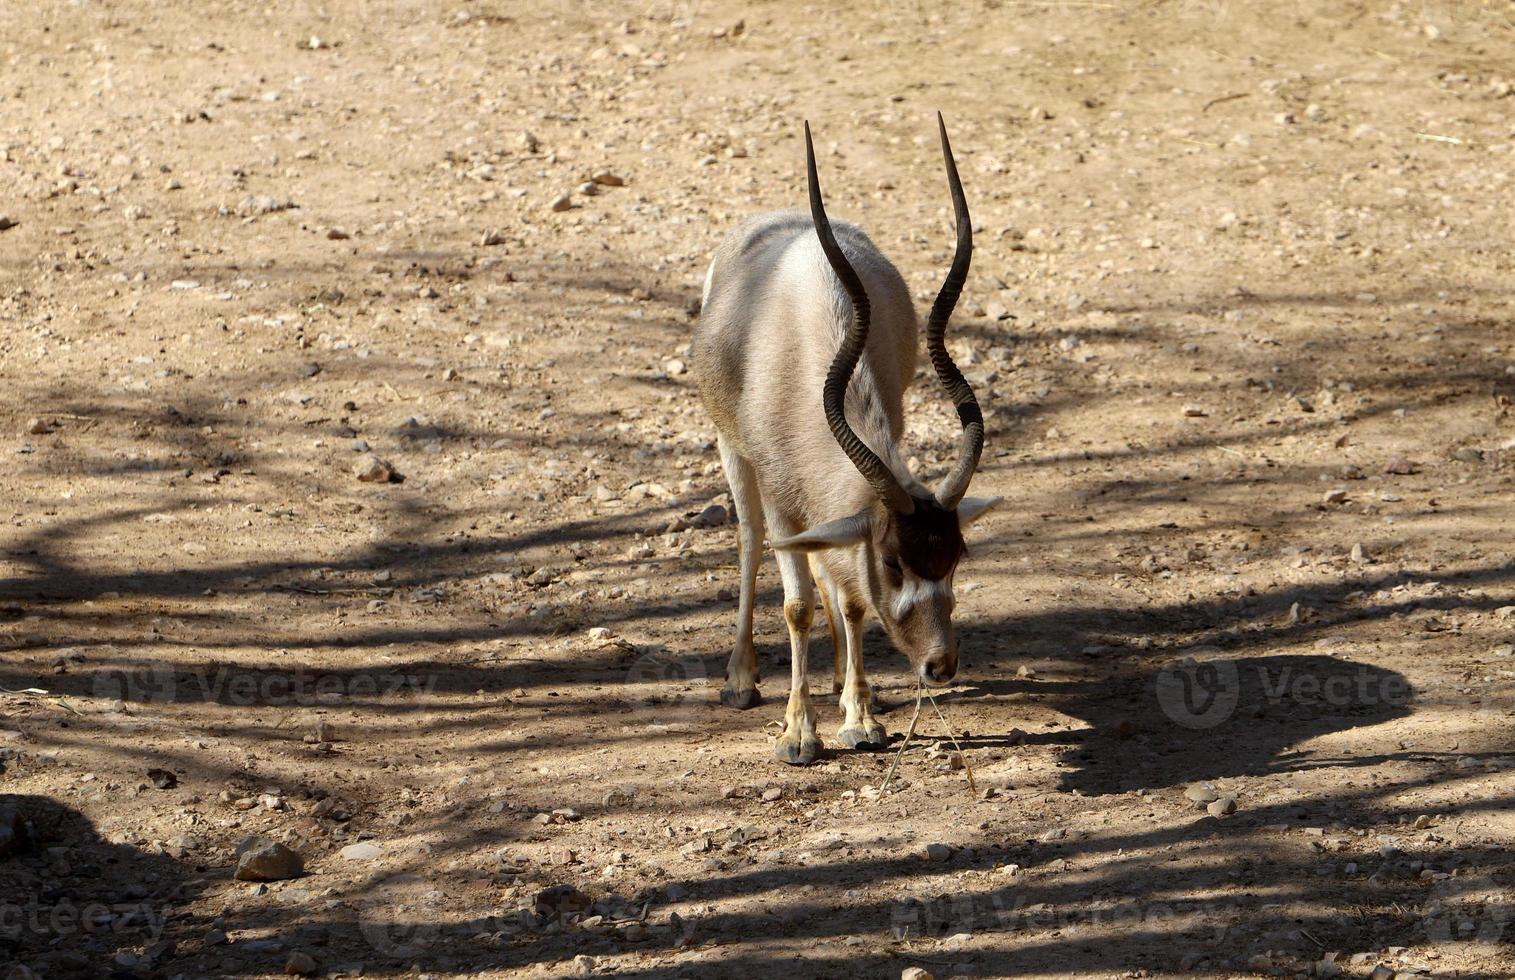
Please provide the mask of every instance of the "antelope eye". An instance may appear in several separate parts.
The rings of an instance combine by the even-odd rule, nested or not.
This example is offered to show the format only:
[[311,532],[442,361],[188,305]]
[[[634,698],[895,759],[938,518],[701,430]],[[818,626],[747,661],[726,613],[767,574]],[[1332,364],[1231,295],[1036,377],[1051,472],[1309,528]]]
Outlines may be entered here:
[[896,574],[902,574],[902,567],[898,557],[891,555],[886,555],[883,559],[883,563],[887,569]]

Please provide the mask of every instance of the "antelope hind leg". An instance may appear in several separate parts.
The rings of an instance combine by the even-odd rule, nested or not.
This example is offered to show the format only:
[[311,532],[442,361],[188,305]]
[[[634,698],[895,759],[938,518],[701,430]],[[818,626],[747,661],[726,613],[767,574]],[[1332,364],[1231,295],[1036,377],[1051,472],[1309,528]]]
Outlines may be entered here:
[[839,622],[838,594],[835,586],[829,578],[822,565],[812,553],[810,557],[810,568],[817,586],[817,593],[824,613],[826,617],[833,648],[833,672],[832,693],[838,695],[842,692],[845,673],[845,648]]
[[740,574],[737,634],[719,699],[723,705],[748,710],[762,702],[756,686],[759,678],[755,648],[752,634],[756,576],[762,553],[764,518],[754,471],[750,463],[721,438],[718,442],[723,465],[739,521],[738,540]]

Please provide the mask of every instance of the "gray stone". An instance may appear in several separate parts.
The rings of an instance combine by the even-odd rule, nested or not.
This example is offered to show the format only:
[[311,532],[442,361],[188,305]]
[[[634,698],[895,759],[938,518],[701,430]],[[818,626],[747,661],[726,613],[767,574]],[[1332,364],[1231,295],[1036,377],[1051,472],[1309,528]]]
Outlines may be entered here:
[[696,527],[717,527],[725,525],[729,519],[728,510],[722,505],[715,502],[704,507],[692,522]]
[[339,853],[346,860],[369,860],[379,857],[382,853],[382,849],[379,845],[369,842],[361,842],[344,846]]
[[1220,795],[1212,786],[1206,783],[1194,783],[1187,787],[1184,792],[1185,797],[1195,804],[1203,806],[1219,799]]
[[261,837],[252,836],[244,839],[237,847],[237,864],[235,875],[236,880],[258,882],[291,879],[300,876],[304,870],[302,856],[284,844]]

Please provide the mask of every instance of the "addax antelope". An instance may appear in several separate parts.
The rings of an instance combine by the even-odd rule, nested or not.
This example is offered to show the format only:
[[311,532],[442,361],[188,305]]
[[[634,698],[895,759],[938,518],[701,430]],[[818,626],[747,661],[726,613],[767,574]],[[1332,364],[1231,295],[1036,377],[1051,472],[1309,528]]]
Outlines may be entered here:
[[693,351],[700,393],[719,430],[719,449],[739,520],[740,578],[737,635],[720,701],[744,709],[759,704],[757,663],[752,634],[756,576],[766,526],[779,561],[792,660],[792,679],[783,732],[774,749],[779,760],[796,765],[812,763],[821,747],[807,681],[807,649],[817,583],[837,648],[834,676],[844,716],[837,738],[846,747],[883,748],[887,735],[873,713],[861,655],[865,617],[871,611],[923,681],[938,686],[954,678],[959,648],[952,625],[954,572],[964,551],[963,529],[1000,501],[963,496],[982,454],[984,420],[973,391],[945,349],[944,331],[968,274],[972,249],[972,223],[941,115],[937,117],[956,222],[957,252],[927,320],[927,353],[963,427],[959,458],[933,492],[912,476],[899,443],[903,427],[903,394],[912,381],[917,359],[917,316],[904,280],[863,231],[850,223],[829,221],[822,202],[808,122],[804,134],[810,210],[763,213],[741,225],[720,245],[709,268]]

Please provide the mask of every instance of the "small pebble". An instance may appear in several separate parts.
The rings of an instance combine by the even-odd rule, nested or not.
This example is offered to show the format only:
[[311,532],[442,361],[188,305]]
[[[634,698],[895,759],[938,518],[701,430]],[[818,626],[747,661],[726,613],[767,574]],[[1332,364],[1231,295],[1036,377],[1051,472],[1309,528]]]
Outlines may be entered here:
[[397,474],[388,462],[375,455],[370,453],[359,458],[354,467],[354,473],[359,481],[370,483],[383,483],[396,482]]
[[1220,795],[1209,783],[1195,783],[1188,786],[1184,791],[1184,797],[1198,805],[1204,805],[1220,799]]
[[383,853],[382,847],[371,842],[359,842],[342,847],[339,853],[343,859],[352,861],[365,860],[371,860],[378,857]]
[[729,515],[725,507],[721,504],[713,503],[704,508],[693,520],[693,526],[706,528],[723,526],[727,523]]

